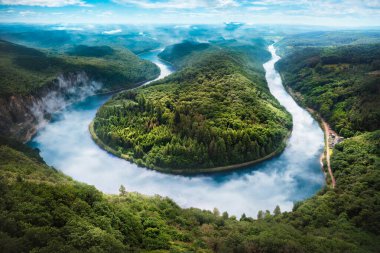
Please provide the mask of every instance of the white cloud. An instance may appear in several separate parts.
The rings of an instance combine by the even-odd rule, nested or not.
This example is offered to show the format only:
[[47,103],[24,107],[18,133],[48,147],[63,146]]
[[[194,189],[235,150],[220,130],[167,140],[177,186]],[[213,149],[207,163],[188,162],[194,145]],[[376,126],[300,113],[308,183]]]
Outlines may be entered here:
[[103,34],[112,35],[112,34],[116,34],[122,32],[122,30],[120,29],[116,29],[114,30],[104,31]]
[[237,0],[210,0],[212,1],[204,0],[190,0],[186,1],[180,0],[170,0],[158,2],[152,2],[148,0],[114,0],[114,2],[122,4],[130,4],[135,5],[142,8],[151,9],[185,9],[208,8],[219,8],[232,7],[236,7],[240,5]]
[[53,7],[59,7],[71,5],[76,5],[84,7],[89,7],[93,6],[85,2],[81,0],[0,0],[0,4],[3,5],[19,5],[32,6]]
[[59,26],[51,28],[54,30],[67,30],[76,31],[80,31],[84,30],[84,29],[80,27],[76,27],[62,26]]
[[25,11],[21,11],[18,13],[22,16],[24,16],[33,15],[37,13],[33,11],[27,11],[29,10]]
[[349,15],[376,15],[380,14],[380,0],[348,0],[344,1],[334,0],[319,0],[321,1],[305,0],[294,1],[286,0],[261,0],[257,1],[252,1],[249,3],[253,6],[247,9],[265,7],[269,10],[276,11],[280,12],[284,14],[296,15],[315,16],[329,16],[334,15],[338,16]]

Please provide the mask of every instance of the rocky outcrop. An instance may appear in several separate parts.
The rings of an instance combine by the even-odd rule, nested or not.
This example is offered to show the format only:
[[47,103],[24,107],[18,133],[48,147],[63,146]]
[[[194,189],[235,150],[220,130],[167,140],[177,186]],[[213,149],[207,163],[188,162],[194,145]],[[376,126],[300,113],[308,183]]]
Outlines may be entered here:
[[63,108],[69,104],[83,99],[93,94],[102,87],[101,83],[90,80],[86,73],[82,71],[80,72],[70,73],[59,75],[56,79],[33,92],[27,95],[14,95],[6,97],[0,97],[0,135],[13,138],[25,142],[29,140],[36,132],[39,128],[43,127],[50,118],[51,114]]

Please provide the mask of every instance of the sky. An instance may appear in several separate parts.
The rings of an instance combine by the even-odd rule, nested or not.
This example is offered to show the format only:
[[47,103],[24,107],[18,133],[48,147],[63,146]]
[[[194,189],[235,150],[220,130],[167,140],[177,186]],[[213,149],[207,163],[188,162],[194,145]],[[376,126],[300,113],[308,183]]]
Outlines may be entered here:
[[96,0],[0,0],[0,22],[5,23],[21,22],[32,23],[80,23],[103,24],[213,24],[228,22],[242,22],[252,24],[294,24],[328,26],[347,26],[351,27],[362,26],[380,26],[380,0],[322,0],[318,1],[308,0],[180,0],[108,0],[104,1]]

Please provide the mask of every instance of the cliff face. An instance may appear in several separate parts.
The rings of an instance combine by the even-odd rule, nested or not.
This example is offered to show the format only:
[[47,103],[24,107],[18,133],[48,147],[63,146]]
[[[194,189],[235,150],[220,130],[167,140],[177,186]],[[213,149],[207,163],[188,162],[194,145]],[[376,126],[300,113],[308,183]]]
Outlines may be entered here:
[[82,99],[93,94],[101,88],[102,84],[91,80],[84,71],[79,72],[69,73],[59,75],[55,80],[32,93],[27,95],[14,95],[6,97],[0,97],[0,135],[11,137],[24,142],[29,140],[36,132],[39,128],[43,127],[50,118],[51,114],[63,108],[69,104]]

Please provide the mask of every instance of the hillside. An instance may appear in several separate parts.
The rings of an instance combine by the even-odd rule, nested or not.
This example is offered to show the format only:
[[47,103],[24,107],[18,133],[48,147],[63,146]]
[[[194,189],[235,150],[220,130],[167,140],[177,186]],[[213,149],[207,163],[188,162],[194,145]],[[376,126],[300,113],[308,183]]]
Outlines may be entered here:
[[[185,65],[178,72],[161,81],[140,89],[120,93],[100,108],[93,124],[94,132],[101,141],[113,149],[113,153],[147,167],[167,172],[178,173],[187,173],[203,171],[199,169],[233,165],[270,157],[280,152],[284,146],[292,125],[290,116],[271,95],[265,82],[262,58],[251,57],[251,52],[260,51],[249,46],[217,48],[210,46],[209,50],[189,50],[187,55],[177,55],[175,50],[169,50],[175,54],[176,61]],[[261,55],[268,55],[263,47]],[[170,59],[165,51],[166,58]]]
[[[12,24],[6,24],[2,23],[0,26],[0,39],[23,45],[30,47],[47,49],[59,52],[63,52],[75,45],[101,46],[108,45],[114,47],[120,47],[127,48],[132,52],[136,54],[159,48],[161,43],[148,34],[141,34],[138,27],[125,26],[120,29],[120,26],[114,27],[113,25],[107,26],[90,26],[83,24],[77,24],[73,30],[68,27],[56,25],[45,25]],[[123,32],[113,34],[106,32],[119,29]]]
[[[103,83],[103,91],[132,87],[137,83],[152,79],[159,74],[159,69],[153,64],[147,61],[141,60],[132,53],[125,49],[114,49],[107,47],[96,47],[80,46],[75,48],[70,52],[71,56],[63,54],[55,54],[34,49],[11,43],[6,41],[0,40],[0,96],[6,96],[18,94],[28,94],[50,83],[57,78],[59,74],[84,71],[92,79]],[[99,54],[101,48],[108,53]]]
[[318,111],[332,126],[339,134],[345,137],[350,137],[358,133],[366,131],[372,131],[380,129],[380,60],[380,44],[373,44],[371,45],[362,45],[335,47],[315,48],[298,49],[280,61],[277,66],[283,77],[284,84],[289,87],[295,92],[301,94],[300,99],[305,105]]
[[282,56],[290,54],[295,50],[302,48],[313,47],[322,47],[333,46],[335,47],[349,45],[376,44],[380,44],[380,32],[377,30],[342,30],[340,31],[318,31],[299,33],[291,35],[287,35],[276,44],[278,49],[278,53]]
[[184,42],[166,47],[158,56],[162,59],[171,63],[178,68],[180,68],[184,67],[186,58],[190,57],[192,53],[201,52],[210,48],[212,44],[206,43],[199,43],[191,41],[184,41]]
[[46,165],[39,156],[38,152],[14,141],[0,139],[0,243],[4,252],[146,252],[157,250],[161,252],[296,252],[376,252],[380,246],[379,227],[380,214],[379,193],[380,131],[352,138],[338,145],[334,151],[332,162],[338,183],[336,189],[325,189],[314,197],[295,205],[293,212],[281,214],[278,208],[274,214],[268,211],[259,213],[257,221],[243,215],[239,220],[225,212],[221,214],[216,208],[213,212],[192,208],[188,209],[181,209],[170,199],[157,196],[149,197],[126,191],[121,187],[119,196],[103,194],[91,186],[77,182]]

